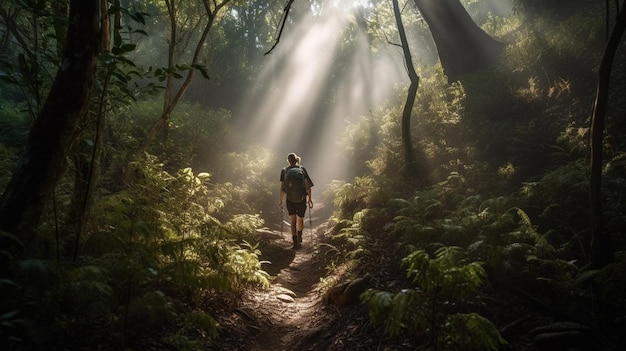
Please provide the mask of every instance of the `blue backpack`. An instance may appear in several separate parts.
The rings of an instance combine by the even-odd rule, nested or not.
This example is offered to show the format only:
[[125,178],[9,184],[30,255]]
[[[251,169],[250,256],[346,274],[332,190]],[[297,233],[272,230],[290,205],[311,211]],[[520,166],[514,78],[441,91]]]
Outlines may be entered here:
[[299,165],[294,167],[287,167],[285,170],[284,185],[285,191],[287,195],[287,199],[291,202],[297,203],[305,201],[307,193],[306,191],[305,174],[303,169]]

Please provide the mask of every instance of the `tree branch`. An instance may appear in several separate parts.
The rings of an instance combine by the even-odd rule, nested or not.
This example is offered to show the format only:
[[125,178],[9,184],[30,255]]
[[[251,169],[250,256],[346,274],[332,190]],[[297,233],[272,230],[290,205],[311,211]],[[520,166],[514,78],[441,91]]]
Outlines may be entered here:
[[278,44],[282,35],[283,30],[288,16],[289,11],[294,1],[295,0],[289,0],[287,4],[284,9],[283,15],[281,19],[281,24],[280,29],[278,35],[274,44],[264,55],[264,56],[270,54]]

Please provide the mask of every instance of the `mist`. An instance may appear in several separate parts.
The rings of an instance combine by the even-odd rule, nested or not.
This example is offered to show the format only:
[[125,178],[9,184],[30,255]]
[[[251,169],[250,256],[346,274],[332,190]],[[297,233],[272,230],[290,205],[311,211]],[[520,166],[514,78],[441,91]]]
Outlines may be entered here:
[[356,45],[347,49],[342,46],[346,32],[355,24],[350,21],[356,8],[351,6],[328,6],[318,15],[310,12],[291,26],[286,26],[278,46],[267,56],[255,84],[255,89],[246,95],[234,117],[239,122],[237,128],[243,132],[248,143],[265,147],[278,154],[279,159],[286,159],[287,153],[294,152],[302,157],[302,165],[306,167],[317,184],[323,184],[334,179],[343,179],[347,172],[344,152],[338,142],[348,123],[355,118],[390,100],[395,100],[399,95],[396,85],[408,82],[399,49],[390,45],[389,50],[372,54],[366,34],[356,28]]

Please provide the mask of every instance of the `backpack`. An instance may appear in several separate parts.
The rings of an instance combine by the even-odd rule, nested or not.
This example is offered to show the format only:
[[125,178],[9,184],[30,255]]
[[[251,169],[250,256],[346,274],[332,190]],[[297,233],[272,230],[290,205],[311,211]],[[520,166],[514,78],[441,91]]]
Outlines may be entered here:
[[297,203],[305,201],[307,196],[304,170],[299,166],[294,167],[289,167],[285,169],[284,187],[287,195],[287,199],[291,202]]

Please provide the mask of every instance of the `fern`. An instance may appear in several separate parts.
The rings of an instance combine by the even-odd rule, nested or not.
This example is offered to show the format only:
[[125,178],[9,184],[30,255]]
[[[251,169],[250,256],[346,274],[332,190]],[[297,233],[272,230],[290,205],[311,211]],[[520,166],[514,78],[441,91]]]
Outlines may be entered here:
[[114,311],[117,301],[114,291],[110,284],[111,279],[110,272],[102,267],[91,265],[78,267],[68,272],[67,281],[63,286],[63,300],[67,302],[73,313],[84,318],[97,318],[110,315]]
[[226,277],[230,283],[230,289],[236,289],[240,288],[245,284],[250,284],[259,285],[264,288],[268,288],[270,284],[270,275],[261,269],[262,262],[258,260],[260,253],[257,245],[251,245],[245,241],[241,248],[233,251],[228,255],[228,260],[222,269],[222,273],[227,275]]
[[125,328],[127,340],[131,340],[139,336],[140,337],[148,333],[158,333],[167,326],[171,326],[176,320],[177,315],[174,304],[162,291],[156,290],[154,291],[148,291],[144,294],[132,300],[125,320],[126,326]]
[[446,346],[443,348],[449,350],[486,351],[495,351],[500,350],[503,346],[508,344],[506,340],[501,336],[497,328],[487,319],[475,313],[468,313],[466,314],[454,314],[449,316],[446,320],[444,329],[445,329],[444,337],[442,343]]
[[466,262],[466,258],[465,251],[458,247],[447,247],[443,246],[436,250],[434,260],[425,250],[418,250],[412,253],[403,260],[403,263],[408,266],[407,274],[409,278],[423,290],[427,293],[440,293],[444,296],[461,300],[476,293],[486,280],[486,274],[479,262]]
[[582,270],[574,279],[575,287],[581,290],[571,291],[573,293],[585,291],[596,290],[592,296],[595,302],[593,313],[603,312],[611,323],[615,323],[615,321],[623,321],[626,314],[626,300],[623,293],[626,288],[626,280],[623,273],[626,268],[626,261],[623,256],[624,252],[620,252],[622,255],[621,259],[604,267],[599,270]]
[[177,332],[173,335],[169,335],[165,338],[165,342],[174,346],[178,350],[187,350],[191,351],[204,349],[203,340],[209,341],[218,337],[219,325],[215,319],[208,314],[200,311],[190,311],[181,318],[180,326],[176,328]]
[[329,187],[327,192],[333,194],[334,204],[338,211],[334,216],[339,220],[351,218],[360,211],[369,207],[376,202],[383,202],[384,200],[378,197],[384,197],[380,188],[372,178],[368,177],[356,177],[353,183],[349,183],[334,181]]
[[[367,304],[370,318],[374,324],[386,323],[389,317],[394,294],[389,292],[369,289],[361,295],[361,299]],[[394,335],[398,328],[394,326],[390,328],[390,334]]]
[[27,291],[38,295],[44,293],[52,284],[55,275],[48,262],[42,260],[32,259],[19,261],[18,276],[17,278],[20,283]]
[[[451,312],[465,306],[465,301],[476,295],[485,283],[487,277],[481,263],[469,260],[466,251],[459,247],[439,245],[434,245],[434,254],[430,254],[425,250],[415,250],[401,261],[407,268],[407,275],[417,287],[409,289],[404,289],[397,293],[369,290],[362,295],[362,299],[368,306],[373,323],[384,325],[386,334],[397,336],[405,330],[416,339],[430,340],[431,346],[444,345],[466,346],[479,351],[483,346],[492,351],[494,345],[503,345],[503,340],[493,325],[483,317],[473,313],[462,315]],[[464,343],[467,338],[478,338],[472,343]]]

